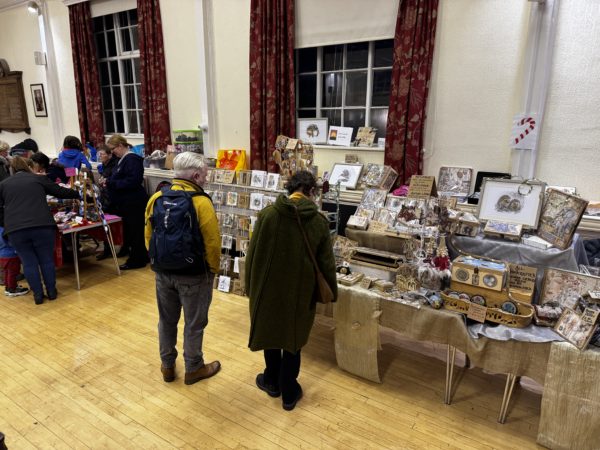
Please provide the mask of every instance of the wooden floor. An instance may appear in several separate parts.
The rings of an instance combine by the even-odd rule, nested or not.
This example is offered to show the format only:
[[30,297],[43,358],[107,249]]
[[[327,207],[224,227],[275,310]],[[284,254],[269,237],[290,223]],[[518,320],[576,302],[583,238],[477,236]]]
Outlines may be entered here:
[[506,425],[496,423],[505,379],[472,369],[463,376],[451,406],[442,404],[445,370],[444,362],[398,347],[392,342],[384,343],[380,361],[383,384],[367,382],[338,369],[335,362],[332,319],[318,317],[308,346],[303,350],[300,380],[305,394],[293,412],[283,411],[280,399],[272,399],[255,387],[255,377],[262,369],[262,355],[247,350],[248,318],[246,298],[215,293],[204,343],[205,358],[221,360],[223,370],[213,378],[186,387],[182,380],[183,360],[179,358],[179,378],[173,383],[163,383],[159,369],[153,275],[149,269],[127,272],[117,278],[109,261],[98,263],[89,258],[81,263],[82,291],[75,291],[72,266],[59,270],[59,300],[35,306],[31,295],[17,298],[0,297],[1,330],[0,335],[0,428],[10,449],[47,448],[311,448],[396,448],[523,449],[534,448],[540,412],[540,396],[517,388]]

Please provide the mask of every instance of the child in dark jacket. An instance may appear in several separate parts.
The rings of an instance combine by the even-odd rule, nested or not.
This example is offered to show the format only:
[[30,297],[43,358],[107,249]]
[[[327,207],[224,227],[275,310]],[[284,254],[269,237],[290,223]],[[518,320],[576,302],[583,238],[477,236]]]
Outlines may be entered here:
[[65,168],[75,168],[80,169],[82,164],[86,166],[90,170],[93,168],[83,152],[83,146],[80,140],[74,136],[66,136],[63,143],[63,150],[59,153],[58,162]]
[[3,227],[0,227],[0,265],[4,272],[5,295],[11,297],[19,296],[27,294],[30,290],[29,288],[19,286],[17,283],[17,276],[20,272],[21,262],[15,250],[8,244],[3,235],[4,231]]

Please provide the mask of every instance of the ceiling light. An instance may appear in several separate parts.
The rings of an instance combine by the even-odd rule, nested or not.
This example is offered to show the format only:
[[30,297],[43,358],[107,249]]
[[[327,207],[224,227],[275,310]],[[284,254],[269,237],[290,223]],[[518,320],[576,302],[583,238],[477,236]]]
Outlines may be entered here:
[[39,15],[40,13],[40,8],[39,4],[35,1],[29,1],[27,5],[27,8],[29,13]]

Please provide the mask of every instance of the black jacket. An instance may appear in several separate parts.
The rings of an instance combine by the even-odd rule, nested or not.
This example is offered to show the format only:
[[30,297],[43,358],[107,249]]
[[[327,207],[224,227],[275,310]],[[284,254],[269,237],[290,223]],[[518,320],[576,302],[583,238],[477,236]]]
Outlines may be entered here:
[[115,171],[118,164],[119,160],[120,159],[113,155],[111,157],[106,164],[103,164],[103,168],[102,175],[104,178],[109,179],[113,173]]
[[107,181],[107,186],[111,205],[119,209],[124,207],[126,208],[132,205],[146,205],[148,198],[144,185],[144,175],[143,158],[133,153],[128,153],[120,159]]
[[52,195],[59,198],[68,198],[75,199],[79,198],[79,192],[62,187],[52,182],[45,176],[38,175],[28,172],[19,172],[0,183],[0,223],[4,227],[6,235],[18,230],[35,227],[56,225],[46,200],[46,195]]

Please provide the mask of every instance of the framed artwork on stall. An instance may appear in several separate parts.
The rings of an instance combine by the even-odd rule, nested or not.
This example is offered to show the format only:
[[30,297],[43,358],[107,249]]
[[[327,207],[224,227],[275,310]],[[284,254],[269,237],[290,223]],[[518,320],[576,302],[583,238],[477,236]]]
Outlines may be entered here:
[[544,196],[545,183],[530,180],[524,181],[520,180],[492,179],[487,178],[483,180],[482,191],[477,213],[479,220],[490,220],[507,223],[520,224],[525,228],[536,229],[538,224]]
[[355,189],[361,173],[363,166],[362,164],[353,164],[335,163],[329,176],[329,181],[330,185],[334,186],[339,183],[343,187],[350,189]]
[[251,179],[251,183],[249,184],[253,187],[262,188],[264,188],[267,175],[267,171],[257,170],[252,170]]
[[312,144],[327,144],[328,118],[297,118],[297,136],[300,140],[309,142]]
[[473,170],[472,168],[460,167],[454,167],[442,166],[439,172],[437,190],[440,195],[464,197],[468,196],[470,192]]
[[588,205],[588,201],[581,198],[556,189],[547,189],[539,225],[537,232],[538,236],[560,249],[566,249],[570,244],[574,233]]
[[582,314],[566,307],[554,328],[557,333],[574,345],[580,350],[584,350],[588,344],[597,327],[596,323],[600,312],[587,307]]
[[554,304],[562,307],[575,308],[581,296],[591,291],[600,291],[600,277],[593,276],[575,272],[552,268],[545,269],[543,288],[540,295],[540,304]]

